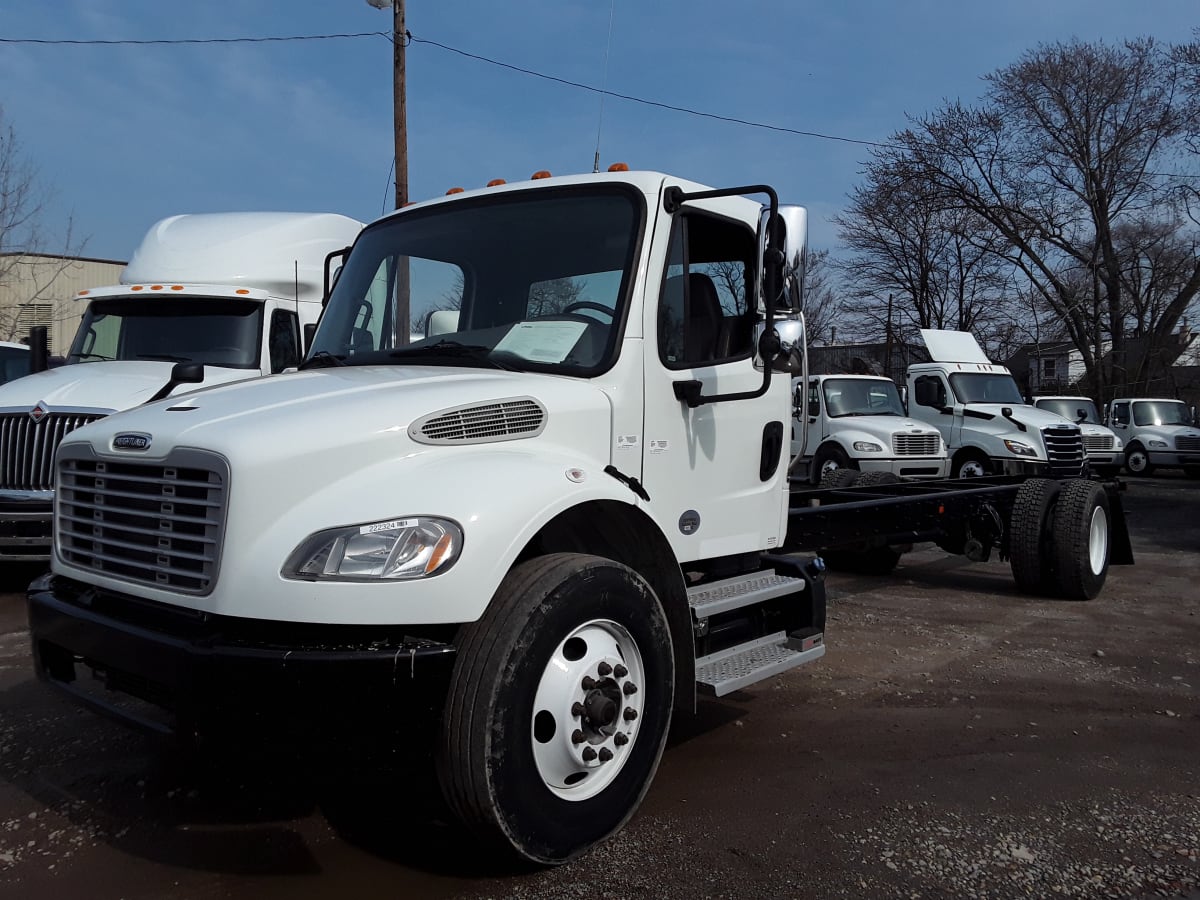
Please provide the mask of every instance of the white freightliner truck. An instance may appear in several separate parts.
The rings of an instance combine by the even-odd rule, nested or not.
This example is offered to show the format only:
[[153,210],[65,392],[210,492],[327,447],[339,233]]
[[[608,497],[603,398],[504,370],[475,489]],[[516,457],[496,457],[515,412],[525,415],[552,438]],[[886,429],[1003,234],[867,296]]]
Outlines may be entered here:
[[86,306],[65,365],[0,385],[0,560],[48,560],[54,453],[62,439],[78,426],[151,400],[208,385],[270,374],[298,364],[303,355],[305,329],[313,328],[320,314],[326,258],[352,243],[363,224],[344,216],[328,213],[237,212],[173,216],[151,227],[122,273],[120,284],[80,291],[74,300]]
[[913,417],[937,427],[946,442],[951,460],[951,476],[958,478],[998,474],[1040,475],[1061,478],[1074,478],[1086,473],[1086,457],[1080,426],[1058,415],[1027,405],[1008,368],[990,362],[970,332],[924,329],[920,330],[933,362],[910,365],[907,374],[908,411]]
[[1104,477],[1119,475],[1124,461],[1123,443],[1113,430],[1103,425],[1095,403],[1088,397],[1076,395],[1062,396],[1043,395],[1031,397],[1032,406],[1061,416],[1075,422],[1080,428],[1089,467],[1093,471]]
[[1106,407],[1106,422],[1125,442],[1125,466],[1131,475],[1151,475],[1156,467],[1182,468],[1189,477],[1200,478],[1200,425],[1197,421],[1195,411],[1180,400],[1164,398],[1137,398],[1123,397],[1112,400]]
[[[801,309],[806,214],[779,204],[769,186],[711,189],[660,173],[619,171],[501,185],[414,204],[366,227],[350,250],[301,371],[226,385],[140,407],[79,428],[58,449],[53,571],[29,586],[28,607],[35,664],[42,679],[92,708],[141,727],[197,740],[225,731],[240,745],[287,739],[291,755],[327,741],[365,753],[364,730],[415,765],[431,763],[450,812],[485,839],[526,860],[561,864],[618,830],[636,810],[660,761],[672,716],[693,712],[697,691],[722,695],[824,655],[825,598],[822,565],[804,549],[957,536],[972,549],[1011,552],[1017,582],[1082,600],[1096,596],[1111,562],[1131,562],[1118,493],[1088,480],[925,482],[790,492],[786,453],[793,375],[806,376]],[[438,333],[410,342],[415,323],[436,321]]]
[[[888,473],[901,477],[922,478],[944,478],[949,467],[944,441],[936,429],[908,417],[895,384],[884,376],[848,375],[810,375],[806,393],[801,379],[793,379],[794,403],[791,450],[793,475],[808,477],[815,485],[831,473],[841,469]],[[807,431],[800,426],[799,418],[807,413]],[[801,443],[801,433],[807,435],[807,446]]]

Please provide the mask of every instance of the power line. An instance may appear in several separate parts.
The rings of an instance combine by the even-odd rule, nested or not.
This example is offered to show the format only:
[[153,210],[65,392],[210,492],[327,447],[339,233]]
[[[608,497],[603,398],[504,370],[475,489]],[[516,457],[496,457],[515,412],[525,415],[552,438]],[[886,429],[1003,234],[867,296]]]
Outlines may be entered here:
[[0,38],[1,44],[28,45],[48,45],[52,46],[67,45],[77,46],[168,45],[238,44],[249,43],[272,43],[348,39],[356,39],[368,37],[378,37],[391,38],[388,33],[375,31],[371,32],[308,35],[191,39],[45,39],[23,38]]

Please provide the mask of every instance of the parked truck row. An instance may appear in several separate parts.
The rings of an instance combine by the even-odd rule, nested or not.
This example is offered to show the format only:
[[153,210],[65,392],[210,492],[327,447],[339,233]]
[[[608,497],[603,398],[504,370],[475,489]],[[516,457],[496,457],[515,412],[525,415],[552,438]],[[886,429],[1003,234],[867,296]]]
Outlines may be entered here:
[[[487,842],[530,862],[562,864],[620,829],[639,806],[662,756],[671,720],[694,711],[698,693],[722,695],[820,658],[826,653],[823,556],[876,563],[919,539],[978,560],[999,552],[1024,590],[1085,601],[1099,594],[1110,564],[1132,562],[1117,483],[1085,479],[1079,426],[1018,404],[989,363],[960,358],[911,373],[909,417],[895,407],[894,386],[810,377],[803,321],[807,215],[764,184],[715,189],[660,173],[618,171],[499,185],[415,204],[366,226],[352,242],[300,371],[220,384],[102,417],[60,436],[55,463],[52,570],[28,589],[34,661],[42,679],[90,708],[142,728],[189,739],[287,740],[290,753],[329,741],[355,750],[379,743],[422,779],[430,768],[452,814]],[[812,486],[827,424],[842,417],[887,422],[850,442],[864,471],[827,472],[847,482]],[[923,468],[936,439],[951,448],[955,476],[1004,469],[992,478],[900,480],[910,459]],[[868,460],[887,451],[902,461],[871,472]],[[914,438],[920,452],[896,452]]]

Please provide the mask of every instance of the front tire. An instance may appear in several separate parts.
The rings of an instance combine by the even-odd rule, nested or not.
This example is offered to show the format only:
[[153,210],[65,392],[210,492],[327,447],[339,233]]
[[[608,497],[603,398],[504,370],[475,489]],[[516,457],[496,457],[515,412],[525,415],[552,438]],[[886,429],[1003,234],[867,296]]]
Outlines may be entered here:
[[953,465],[954,477],[958,479],[989,476],[994,473],[991,461],[980,453],[976,452],[966,452],[956,456]]
[[669,726],[674,684],[674,656],[666,615],[653,591],[636,572],[614,561],[590,555],[562,553],[539,557],[519,565],[507,575],[481,619],[462,628],[445,710],[437,772],[449,807],[469,828],[524,860],[549,865],[565,863],[619,830],[638,808],[661,758]]
[[826,476],[836,471],[843,470],[858,471],[858,466],[839,445],[830,443],[819,448],[814,456],[812,470],[815,483],[822,484]]
[[1148,453],[1140,444],[1134,443],[1127,447],[1125,455],[1125,466],[1131,475],[1148,476],[1154,471],[1154,467],[1151,463]]

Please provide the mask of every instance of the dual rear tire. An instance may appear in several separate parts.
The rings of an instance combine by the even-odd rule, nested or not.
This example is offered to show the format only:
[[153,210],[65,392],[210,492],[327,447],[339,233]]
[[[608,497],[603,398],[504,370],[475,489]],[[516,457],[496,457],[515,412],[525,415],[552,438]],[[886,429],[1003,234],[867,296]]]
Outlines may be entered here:
[[1094,481],[1079,479],[1060,483],[1045,479],[1031,479],[1022,484],[1015,499],[1010,522],[1010,562],[1015,582],[1023,592],[1061,597],[1073,600],[1090,600],[1098,596],[1105,582],[1111,553],[1111,517],[1108,496],[1102,485]]

